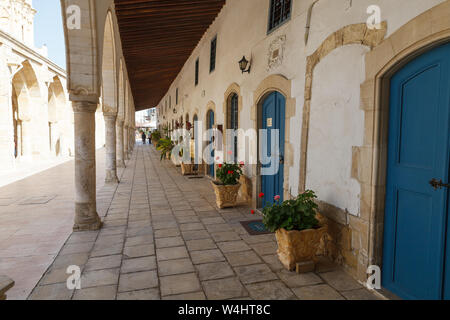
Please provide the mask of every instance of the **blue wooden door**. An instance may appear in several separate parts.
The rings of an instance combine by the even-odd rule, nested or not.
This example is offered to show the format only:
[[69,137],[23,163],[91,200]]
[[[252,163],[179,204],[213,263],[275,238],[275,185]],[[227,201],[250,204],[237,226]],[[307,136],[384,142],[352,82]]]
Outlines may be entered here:
[[[215,116],[213,111],[211,109],[208,113],[208,120],[207,118],[208,124],[208,129],[213,129],[214,125],[215,118],[213,117]],[[208,166],[207,172],[209,176],[214,177],[215,177],[215,167],[214,163],[209,165]],[[214,135],[212,134],[210,134],[210,143],[213,143],[214,139]],[[215,158],[215,153],[214,148],[211,153],[212,160],[213,159]]]
[[450,43],[429,51],[409,63],[396,73],[391,80],[390,97],[390,110],[386,198],[384,229],[382,282],[384,287],[404,299],[436,299],[449,298],[449,289],[450,265],[449,256],[446,252],[446,244],[449,240],[448,233],[448,188],[434,189],[429,182],[433,177],[448,183],[449,169],[450,63]]
[[[278,92],[273,92],[265,99],[262,105],[262,124],[261,129],[267,130],[267,141],[262,147],[262,154],[272,158],[271,163],[266,164],[262,163],[262,168],[267,168],[273,166],[276,161],[279,169],[273,174],[266,175],[262,174],[261,179],[261,190],[265,195],[262,205],[263,207],[267,203],[273,203],[275,196],[279,195],[283,202],[284,169],[285,129],[285,99],[283,95]],[[278,130],[279,132],[278,141],[272,141],[272,130]]]

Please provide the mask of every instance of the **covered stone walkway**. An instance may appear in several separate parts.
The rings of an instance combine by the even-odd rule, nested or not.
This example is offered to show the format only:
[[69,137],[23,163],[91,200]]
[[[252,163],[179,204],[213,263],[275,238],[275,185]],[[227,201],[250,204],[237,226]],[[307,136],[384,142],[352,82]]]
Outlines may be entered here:
[[[213,192],[208,179],[191,179],[181,176],[178,169],[169,161],[159,162],[159,155],[153,147],[140,145],[136,148],[121,178],[121,182],[112,195],[112,202],[108,196],[99,203],[108,204],[103,228],[99,231],[73,233],[64,245],[53,263],[28,299],[147,299],[151,300],[170,299],[375,299],[373,295],[341,270],[325,262],[320,265],[320,272],[300,275],[284,271],[276,256],[276,243],[273,235],[250,236],[240,225],[239,221],[255,219],[246,207],[223,210],[217,209]],[[82,268],[81,290],[68,290],[66,285],[67,277],[66,270],[71,264]]]

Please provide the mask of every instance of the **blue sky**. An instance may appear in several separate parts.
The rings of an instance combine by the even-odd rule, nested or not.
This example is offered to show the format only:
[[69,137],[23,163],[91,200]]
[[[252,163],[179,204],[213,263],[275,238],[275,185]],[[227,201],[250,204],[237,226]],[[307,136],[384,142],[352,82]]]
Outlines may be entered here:
[[40,47],[45,44],[47,45],[49,58],[51,60],[58,65],[65,69],[66,67],[64,33],[62,25],[62,21],[60,5],[60,0],[33,0],[33,6],[37,11],[35,18],[35,43],[36,47]]

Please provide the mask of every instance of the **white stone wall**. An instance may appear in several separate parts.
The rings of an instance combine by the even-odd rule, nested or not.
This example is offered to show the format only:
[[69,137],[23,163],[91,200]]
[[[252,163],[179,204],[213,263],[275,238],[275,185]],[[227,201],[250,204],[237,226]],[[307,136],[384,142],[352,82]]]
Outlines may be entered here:
[[16,39],[32,47],[34,46],[34,16],[37,11],[33,9],[31,0],[2,0],[0,3],[0,30],[1,30],[11,35]]
[[355,179],[351,178],[352,156],[352,146],[362,146],[364,131],[364,113],[360,108],[360,99],[359,86],[365,80],[364,67],[364,55],[369,49],[361,46],[353,45],[339,48],[328,55],[314,70],[313,93],[311,104],[310,127],[308,152],[306,189],[315,190],[321,200],[354,214],[359,214],[359,203],[360,185]]
[[[419,14],[444,1],[439,0],[320,0],[313,9],[308,45],[304,42],[307,11],[313,0],[294,0],[290,21],[268,35],[268,22],[269,0],[228,0],[223,10],[201,40],[168,92],[159,104],[161,117],[166,116],[166,123],[188,113],[191,119],[198,108],[198,119],[205,120],[208,102],[213,101],[216,107],[216,122],[224,125],[224,92],[233,83],[237,83],[240,87],[244,105],[240,114],[240,125],[242,129],[252,128],[251,111],[254,91],[264,79],[273,74],[281,74],[292,82],[292,97],[296,102],[295,116],[290,119],[290,142],[293,146],[294,162],[289,171],[289,190],[295,196],[299,187],[300,149],[302,115],[304,100],[306,57],[314,52],[329,35],[347,25],[366,22],[369,16],[366,11],[370,5],[378,5],[381,9],[381,19],[388,22],[388,36]],[[314,74],[311,123],[307,173],[307,186],[317,191],[321,199],[355,215],[359,214],[359,184],[350,177],[352,146],[362,145],[364,116],[360,109],[359,85],[364,79],[364,56],[368,49],[362,46],[353,45],[336,50],[318,64]],[[269,69],[268,62],[269,46],[281,36],[286,36],[281,64]],[[218,34],[216,70],[209,74],[210,41]],[[250,74],[241,74],[237,63],[244,55],[252,60],[252,70]],[[195,60],[199,57],[200,61],[199,86],[194,85]],[[175,116],[169,111],[175,107],[175,88],[179,88],[180,102]],[[163,109],[169,93],[172,97],[172,108]],[[250,174],[251,170],[247,168],[246,172]]]
[[[68,99],[66,77],[66,72],[42,55],[34,46],[33,20],[35,12],[31,0],[0,0],[0,171],[10,170],[20,163],[43,160],[52,159],[58,156],[74,156],[74,119],[72,105]],[[28,154],[15,158],[13,116],[12,112],[13,86],[13,78],[18,83],[18,87],[23,88],[19,102],[18,120],[22,121],[22,136],[21,143],[28,146]],[[96,148],[102,148],[105,144],[105,127],[101,107],[96,115]],[[24,33],[20,32],[21,26],[24,26]],[[58,92],[55,97],[54,89]],[[51,122],[51,131],[49,128]]]

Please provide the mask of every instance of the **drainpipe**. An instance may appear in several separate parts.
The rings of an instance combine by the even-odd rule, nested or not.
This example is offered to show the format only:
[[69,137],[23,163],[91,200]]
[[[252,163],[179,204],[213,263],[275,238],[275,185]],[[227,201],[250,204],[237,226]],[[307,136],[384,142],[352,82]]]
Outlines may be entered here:
[[310,29],[311,23],[311,18],[313,9],[315,5],[319,0],[315,0],[310,6],[308,10],[307,19],[305,35],[305,46],[306,46],[308,42]]

